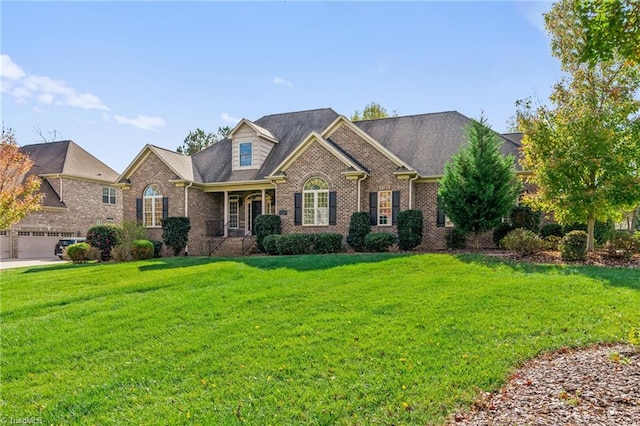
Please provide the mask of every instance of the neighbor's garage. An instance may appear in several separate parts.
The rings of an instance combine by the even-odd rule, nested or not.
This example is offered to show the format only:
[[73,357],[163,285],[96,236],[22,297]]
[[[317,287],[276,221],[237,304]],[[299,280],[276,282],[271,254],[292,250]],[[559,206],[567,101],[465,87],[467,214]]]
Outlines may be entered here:
[[11,257],[10,248],[10,238],[8,232],[9,231],[2,230],[4,231],[0,231],[0,259],[8,259]]
[[22,259],[31,258],[48,258],[55,257],[54,252],[55,246],[60,237],[60,233],[54,232],[26,231],[18,231],[18,258]]

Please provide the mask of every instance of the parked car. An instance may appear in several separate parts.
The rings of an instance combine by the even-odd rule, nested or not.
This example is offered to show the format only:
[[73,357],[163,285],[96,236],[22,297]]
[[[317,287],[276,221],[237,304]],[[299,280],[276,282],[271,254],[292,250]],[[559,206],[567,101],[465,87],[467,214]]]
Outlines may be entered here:
[[56,243],[54,251],[54,255],[55,255],[62,259],[66,251],[66,249],[69,245],[77,243],[86,241],[86,238],[82,237],[74,237],[72,238],[65,238],[61,239]]

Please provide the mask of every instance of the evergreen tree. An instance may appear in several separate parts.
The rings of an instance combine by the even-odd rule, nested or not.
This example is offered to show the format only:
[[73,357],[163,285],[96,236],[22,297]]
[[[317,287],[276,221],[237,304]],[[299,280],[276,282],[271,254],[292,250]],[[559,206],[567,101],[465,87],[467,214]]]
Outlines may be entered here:
[[515,174],[514,156],[502,156],[499,150],[501,143],[499,136],[487,125],[485,117],[481,117],[479,121],[474,121],[468,128],[468,144],[445,165],[445,172],[440,184],[439,192],[441,208],[458,229],[466,233],[474,233],[476,250],[479,246],[479,235],[494,228],[501,222],[501,218],[509,214],[522,188],[522,184]]

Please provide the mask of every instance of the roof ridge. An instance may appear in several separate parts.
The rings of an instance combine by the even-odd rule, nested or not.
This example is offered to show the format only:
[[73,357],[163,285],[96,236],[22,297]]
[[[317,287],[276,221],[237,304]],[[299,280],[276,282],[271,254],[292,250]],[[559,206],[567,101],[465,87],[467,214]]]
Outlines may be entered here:
[[289,112],[278,113],[265,115],[254,121],[251,121],[254,123],[259,120],[268,117],[276,116],[281,115],[287,115],[303,113],[318,111],[326,110],[335,112],[337,114],[333,108],[329,107],[326,107],[322,108],[318,108],[306,110],[293,111]]
[[366,119],[354,121],[354,123],[361,122],[370,121],[387,120],[405,118],[417,117],[424,116],[442,114],[456,113],[465,117],[468,118],[456,110],[446,110],[448,111],[443,111],[427,113],[422,113],[406,115],[389,117]]

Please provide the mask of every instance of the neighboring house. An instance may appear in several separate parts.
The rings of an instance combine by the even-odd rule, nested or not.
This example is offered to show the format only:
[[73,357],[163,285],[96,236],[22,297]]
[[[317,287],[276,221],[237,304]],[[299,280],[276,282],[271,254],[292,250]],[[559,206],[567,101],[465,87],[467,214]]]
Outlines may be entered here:
[[122,223],[123,207],[122,191],[114,184],[119,174],[113,170],[72,141],[60,141],[22,146],[20,150],[29,156],[34,163],[29,173],[39,176],[42,180],[40,190],[44,196],[41,210],[33,212],[9,229],[0,231],[0,258],[9,258],[54,257],[54,245],[61,238],[67,237],[84,236],[90,227],[96,224],[110,223],[117,224]]
[[[256,216],[262,213],[280,215],[283,233],[339,232],[346,237],[352,212],[369,212],[373,232],[396,232],[397,212],[408,209],[421,209],[424,217],[423,248],[440,249],[445,247],[446,218],[437,208],[438,182],[443,173],[445,164],[467,141],[465,129],[471,120],[456,111],[353,122],[329,108],[265,116],[255,121],[241,120],[225,139],[190,157],[147,144],[117,180],[124,190],[124,220],[137,219],[150,229],[152,238],[161,239],[161,218],[169,216],[190,216],[189,254],[211,254],[221,238],[243,236],[252,233]],[[519,155],[518,134],[502,137],[502,153]]]

